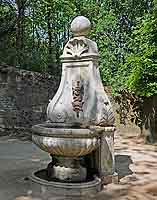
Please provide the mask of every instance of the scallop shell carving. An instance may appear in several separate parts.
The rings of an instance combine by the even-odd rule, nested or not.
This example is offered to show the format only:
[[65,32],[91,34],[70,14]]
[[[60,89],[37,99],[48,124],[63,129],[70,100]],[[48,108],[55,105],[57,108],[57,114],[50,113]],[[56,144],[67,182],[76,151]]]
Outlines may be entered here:
[[80,56],[84,53],[87,53],[89,48],[87,44],[81,39],[75,39],[77,38],[70,40],[66,46],[65,48],[66,54],[76,58],[82,57]]

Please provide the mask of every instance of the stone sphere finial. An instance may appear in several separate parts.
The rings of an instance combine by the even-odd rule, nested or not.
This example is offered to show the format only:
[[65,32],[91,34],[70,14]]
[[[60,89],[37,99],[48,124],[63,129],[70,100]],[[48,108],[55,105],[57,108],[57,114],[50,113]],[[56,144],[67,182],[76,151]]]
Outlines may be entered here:
[[90,31],[91,27],[91,23],[88,18],[87,18],[83,16],[78,16],[75,18],[74,19],[71,24],[71,30],[75,37],[76,36],[86,36]]

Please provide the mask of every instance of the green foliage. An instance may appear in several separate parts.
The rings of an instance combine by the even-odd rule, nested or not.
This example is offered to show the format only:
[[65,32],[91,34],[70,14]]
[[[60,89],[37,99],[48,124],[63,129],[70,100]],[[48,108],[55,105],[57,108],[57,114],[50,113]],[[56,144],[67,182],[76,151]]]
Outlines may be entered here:
[[[132,0],[82,0],[78,1],[74,0],[22,0],[13,2],[13,1],[2,0],[0,7],[0,64],[4,63],[18,66],[25,69],[37,71],[48,71],[52,73],[59,73],[60,60],[59,60],[65,41],[70,37],[69,26],[73,18],[78,15],[83,15],[89,18],[92,23],[92,30],[90,37],[97,41],[101,57],[100,64],[101,74],[104,84],[112,85],[115,95],[119,95],[124,89],[141,96],[149,96],[156,95],[157,88],[156,77],[155,50],[155,33],[156,27],[155,18],[153,10],[153,0],[140,0],[136,1]],[[19,17],[20,11],[16,8],[21,8],[21,4],[23,7],[23,15]]]
[[12,6],[7,4],[1,3],[0,6],[0,61],[1,63],[5,63],[14,65],[15,63],[15,50],[14,46],[15,40],[14,36],[16,29],[15,30],[16,21],[16,17],[15,10]]
[[114,92],[115,96],[119,95],[123,90],[128,90],[136,95],[145,96],[149,96],[156,95],[157,91],[157,82],[156,84],[157,76],[157,70],[155,62],[155,33],[156,27],[155,18],[153,10],[153,1],[141,1],[136,2],[132,0],[123,0],[119,1],[111,0],[109,1],[105,1],[101,6],[99,14],[97,18],[96,34],[99,47],[101,55],[101,73],[104,83],[107,84],[112,85]]
[[125,66],[131,69],[129,74],[128,72],[128,80],[126,81],[126,85],[128,89],[141,96],[150,96],[157,95],[157,66],[155,62],[155,40],[156,24],[155,17],[154,15],[149,13],[143,17],[138,21],[140,22],[135,29],[132,34],[132,38],[130,42],[130,47],[132,50],[132,54],[131,52],[128,56],[127,54]]
[[137,1],[131,0],[110,0],[108,1],[104,1],[101,5],[100,11],[97,17],[96,36],[101,56],[100,64],[101,74],[104,84],[112,86],[116,102],[120,105],[117,111],[120,117],[120,122],[125,124],[127,119],[140,127],[142,133],[142,131],[144,126],[149,122],[150,130],[153,130],[152,126],[153,122],[150,122],[149,116],[154,116],[155,108],[151,108],[148,113],[147,104],[147,100],[152,98],[157,95],[157,69],[155,57],[156,24],[153,0],[147,0],[145,1],[141,0]]
[[[14,1],[16,2],[3,0],[0,6],[0,47],[1,45],[0,54],[0,64],[4,64],[3,63],[17,66],[28,70],[39,71],[49,71],[53,72],[58,73],[59,57],[60,56],[64,41],[69,37],[69,26],[70,22],[75,15],[75,11],[76,9],[73,0],[69,0],[65,1],[61,0],[53,0],[55,1],[45,0],[40,1],[38,0],[30,0],[26,1],[24,0]],[[21,8],[25,11],[22,13]],[[20,45],[17,42],[19,39]],[[18,16],[22,14],[22,16]]]

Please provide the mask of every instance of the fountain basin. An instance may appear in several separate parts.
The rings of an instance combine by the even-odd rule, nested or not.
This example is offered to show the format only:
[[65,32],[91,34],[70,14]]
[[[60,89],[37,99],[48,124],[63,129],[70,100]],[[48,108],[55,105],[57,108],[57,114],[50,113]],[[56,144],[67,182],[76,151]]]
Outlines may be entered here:
[[85,199],[89,199],[93,197],[98,193],[96,192],[100,192],[101,190],[102,185],[101,184],[101,179],[96,176],[91,180],[85,181],[87,182],[74,183],[70,183],[54,181],[49,181],[43,178],[42,176],[46,176],[46,174],[45,170],[39,170],[31,175],[29,178],[31,181],[31,188],[33,188],[36,192],[38,196],[41,192],[41,196],[42,194],[44,198],[51,198],[56,195],[56,196],[63,197],[60,199],[65,199],[69,200],[70,199],[74,199],[81,200],[82,198]]
[[32,141],[41,149],[53,155],[63,156],[74,157],[78,157],[86,155],[90,153],[98,147],[100,143],[99,134],[97,131],[95,131],[85,128],[79,128],[75,127],[75,128],[70,125],[64,125],[64,127],[60,125],[51,123],[47,124],[46,123],[44,124],[39,124],[34,126],[33,128]]

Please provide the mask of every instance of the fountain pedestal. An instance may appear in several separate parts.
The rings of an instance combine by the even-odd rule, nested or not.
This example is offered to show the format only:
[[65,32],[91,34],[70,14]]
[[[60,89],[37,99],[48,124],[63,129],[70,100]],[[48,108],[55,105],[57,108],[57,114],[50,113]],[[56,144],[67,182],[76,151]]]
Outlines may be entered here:
[[50,190],[59,193],[64,189],[64,195],[87,195],[95,193],[101,190],[102,183],[107,183],[112,181],[112,177],[116,177],[115,172],[114,154],[113,141],[115,128],[114,125],[114,115],[111,104],[104,90],[100,76],[98,63],[99,55],[96,43],[86,37],[86,36],[90,30],[91,25],[89,20],[83,16],[79,16],[74,19],[71,25],[71,29],[73,33],[74,37],[68,41],[64,48],[61,58],[62,64],[62,74],[60,86],[56,94],[49,103],[47,109],[47,115],[48,121],[43,124],[35,125],[33,128],[32,141],[43,150],[52,155],[52,162],[48,165],[47,169],[34,173],[31,178],[32,182],[36,183],[39,187],[42,185],[47,188],[46,191]]
[[61,181],[68,182],[81,182],[86,181],[87,175],[87,169],[80,164],[81,162],[79,158],[75,157],[59,157],[58,162],[55,166],[54,164],[53,167],[50,167],[50,172],[51,176],[50,176],[53,180],[53,178],[57,179]]

